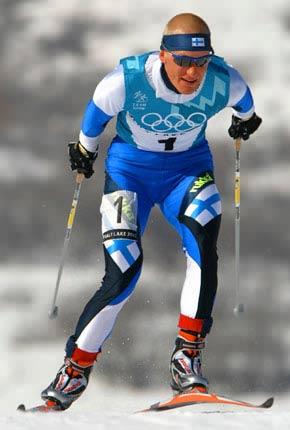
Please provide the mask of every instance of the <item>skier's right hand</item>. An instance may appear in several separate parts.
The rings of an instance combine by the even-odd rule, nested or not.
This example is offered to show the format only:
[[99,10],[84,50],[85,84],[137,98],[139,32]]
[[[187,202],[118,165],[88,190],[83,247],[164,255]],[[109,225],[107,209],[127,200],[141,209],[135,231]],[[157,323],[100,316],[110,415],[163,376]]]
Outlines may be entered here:
[[234,114],[232,117],[232,122],[230,127],[228,130],[229,135],[234,139],[241,138],[244,140],[248,140],[251,134],[253,134],[259,127],[262,122],[262,119],[254,113],[253,114],[250,118],[246,120],[242,120],[241,118],[237,117]]
[[71,170],[76,170],[80,173],[83,173],[86,178],[90,178],[94,172],[93,168],[93,164],[98,155],[97,152],[94,153],[87,150],[84,147],[80,142],[76,142],[68,144],[69,157],[71,166]]

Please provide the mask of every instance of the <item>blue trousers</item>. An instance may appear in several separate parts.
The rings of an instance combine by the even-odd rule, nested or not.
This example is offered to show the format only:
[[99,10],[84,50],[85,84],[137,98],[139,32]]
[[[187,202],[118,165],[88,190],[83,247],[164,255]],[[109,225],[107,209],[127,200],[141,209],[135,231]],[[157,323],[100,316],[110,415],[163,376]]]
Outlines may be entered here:
[[217,255],[216,248],[221,216],[221,205],[220,196],[214,181],[212,157],[206,141],[201,147],[178,153],[159,153],[139,150],[131,145],[120,142],[116,138],[109,149],[106,161],[106,179],[101,207],[103,240],[105,257],[105,275],[100,288],[89,301],[80,317],[74,334],[67,344],[74,342],[80,349],[90,352],[98,352],[104,342],[111,334],[117,315],[133,292],[141,272],[143,259],[141,239],[146,227],[150,211],[154,205],[158,205],[165,218],[176,230],[181,237],[187,261],[186,276],[182,290],[178,325],[181,329],[202,333],[203,337],[209,332],[212,322],[212,311],[217,288]]

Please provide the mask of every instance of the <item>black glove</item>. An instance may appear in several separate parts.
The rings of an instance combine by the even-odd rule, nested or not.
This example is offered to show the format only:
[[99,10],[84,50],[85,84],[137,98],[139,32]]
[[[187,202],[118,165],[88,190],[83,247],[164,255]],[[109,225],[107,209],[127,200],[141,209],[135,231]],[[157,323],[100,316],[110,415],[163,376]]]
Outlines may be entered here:
[[260,125],[262,121],[262,119],[255,114],[257,113],[255,113],[247,120],[243,120],[233,115],[232,118],[232,123],[229,129],[228,130],[229,135],[234,139],[241,138],[245,140],[249,139],[249,136],[255,132],[258,128]]
[[79,173],[83,173],[86,178],[90,178],[94,172],[93,168],[93,164],[98,155],[97,152],[94,153],[87,150],[82,146],[80,142],[72,143],[68,144],[69,156],[70,161],[72,170],[76,170],[76,168]]

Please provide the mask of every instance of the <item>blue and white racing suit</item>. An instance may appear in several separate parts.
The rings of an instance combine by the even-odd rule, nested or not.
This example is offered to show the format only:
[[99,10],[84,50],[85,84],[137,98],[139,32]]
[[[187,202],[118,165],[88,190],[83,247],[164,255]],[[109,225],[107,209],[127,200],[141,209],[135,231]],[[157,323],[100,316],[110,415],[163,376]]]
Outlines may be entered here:
[[155,204],[159,205],[164,216],[180,235],[187,260],[187,270],[181,296],[180,314],[178,325],[181,329],[200,332],[204,336],[209,332],[212,322],[212,311],[217,288],[217,255],[216,248],[221,216],[221,202],[219,193],[214,181],[212,157],[205,134],[208,119],[227,106],[233,107],[236,116],[247,119],[255,112],[250,90],[240,74],[220,57],[214,56],[211,60],[204,78],[198,90],[190,95],[178,94],[167,87],[161,76],[161,64],[158,51],[123,59],[117,68],[100,82],[85,112],[80,133],[80,142],[88,151],[95,151],[98,145],[98,137],[110,119],[117,115],[117,133],[110,146],[106,160],[106,181],[101,205],[103,242],[106,268],[101,287],[87,304],[78,322],[74,335],[70,337],[67,346],[68,355],[73,345],[87,352],[98,352],[111,333],[118,313],[132,294],[141,272],[143,257],[141,243],[151,209]]

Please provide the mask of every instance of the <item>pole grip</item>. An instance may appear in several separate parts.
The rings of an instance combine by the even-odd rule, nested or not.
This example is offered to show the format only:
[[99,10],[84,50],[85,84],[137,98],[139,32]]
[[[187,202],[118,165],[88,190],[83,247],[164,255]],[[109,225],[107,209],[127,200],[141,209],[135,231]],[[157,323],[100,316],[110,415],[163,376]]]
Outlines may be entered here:
[[235,143],[236,151],[240,151],[241,145],[241,139],[240,137],[235,139]]
[[78,172],[76,176],[76,182],[77,184],[81,184],[84,178],[84,173],[80,173]]
[[70,212],[68,217],[67,228],[67,235],[71,229],[72,228],[75,216],[76,209],[78,201],[80,189],[81,184],[84,178],[84,174],[82,173],[77,173],[75,181],[76,185],[75,192],[74,190],[74,195]]

